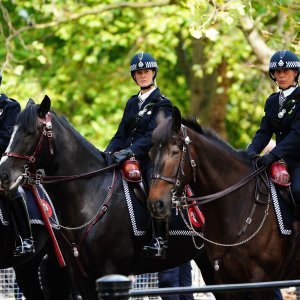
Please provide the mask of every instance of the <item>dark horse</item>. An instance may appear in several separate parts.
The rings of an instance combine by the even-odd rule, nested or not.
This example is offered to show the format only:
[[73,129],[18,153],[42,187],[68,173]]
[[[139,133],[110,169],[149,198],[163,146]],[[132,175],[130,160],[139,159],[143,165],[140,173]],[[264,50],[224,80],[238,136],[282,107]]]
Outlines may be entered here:
[[[141,249],[152,236],[134,236],[124,194],[121,173],[115,166],[108,166],[105,153],[99,151],[80,135],[68,122],[63,116],[58,116],[50,110],[51,101],[46,95],[41,104],[37,106],[31,99],[19,117],[7,151],[9,156],[1,159],[0,167],[1,189],[8,190],[24,179],[34,181],[32,171],[43,169],[47,176],[39,174],[54,205],[60,223],[61,231],[59,241],[67,266],[70,270],[83,299],[97,299],[95,288],[95,282],[99,277],[109,274],[121,274],[125,275],[155,272],[182,264],[186,261],[194,259],[201,269],[205,280],[210,283],[206,274],[208,270],[204,266],[206,262],[201,250],[195,248],[194,242],[190,236],[171,236],[169,243],[166,260],[160,260],[146,257]],[[201,238],[195,237],[196,242],[201,245]]]
[[[154,169],[148,199],[148,207],[153,217],[169,219],[172,202],[183,209],[191,204],[184,196],[183,188],[186,184],[190,185],[195,195],[190,200],[197,201],[206,219],[203,234],[206,250],[211,262],[215,269],[215,282],[221,284],[296,279],[300,277],[299,252],[300,239],[295,227],[291,236],[281,236],[276,220],[274,208],[268,192],[268,181],[263,166],[254,172],[250,156],[244,151],[238,151],[220,139],[211,130],[203,129],[194,119],[182,119],[179,111],[175,106],[172,118],[167,119],[160,123],[153,133],[153,147],[149,153],[154,163]],[[273,291],[245,292],[226,294],[225,296],[231,299],[274,299]],[[294,223],[294,227],[299,224]]]
[[[69,281],[69,287],[71,290],[71,283],[68,276],[65,277],[65,271],[59,268],[56,262],[53,263],[52,256],[51,245],[49,245],[49,236],[44,227],[40,224],[32,224],[32,230],[35,243],[35,252],[16,257],[13,255],[15,247],[15,232],[12,218],[8,209],[4,194],[1,194],[0,199],[0,208],[1,212],[0,219],[0,237],[1,241],[0,256],[0,268],[3,269],[13,267],[16,274],[16,279],[17,283],[25,297],[30,300],[55,299],[68,299],[62,290],[59,294],[55,293],[60,289],[65,288],[65,287]],[[56,288],[53,292],[52,297],[48,293],[48,289],[51,288],[52,281]],[[43,274],[43,278],[42,280],[41,274]],[[59,286],[62,282],[63,286]],[[69,295],[70,291],[66,294]]]

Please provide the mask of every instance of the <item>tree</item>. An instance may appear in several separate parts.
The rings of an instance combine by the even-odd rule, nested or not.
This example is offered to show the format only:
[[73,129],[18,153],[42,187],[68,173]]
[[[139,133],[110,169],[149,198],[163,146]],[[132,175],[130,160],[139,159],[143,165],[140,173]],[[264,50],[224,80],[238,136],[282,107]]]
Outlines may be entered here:
[[287,48],[299,54],[299,3],[291,0],[279,1],[205,0],[167,1],[139,1],[125,2],[119,0],[95,2],[90,0],[83,3],[71,0],[46,2],[34,1],[15,1],[1,0],[0,5],[1,17],[0,34],[1,44],[5,46],[0,51],[4,81],[3,87],[8,94],[21,100],[23,107],[28,97],[40,99],[46,92],[52,98],[55,109],[66,115],[77,129],[94,144],[101,148],[105,146],[113,134],[120,120],[124,105],[128,97],[137,92],[137,88],[132,81],[129,72],[129,63],[132,56],[139,51],[150,51],[159,63],[158,83],[164,93],[182,110],[183,114],[197,116],[202,125],[212,127],[236,147],[245,147],[254,133],[262,113],[264,100],[274,89],[269,80],[266,67],[272,52],[280,48]]

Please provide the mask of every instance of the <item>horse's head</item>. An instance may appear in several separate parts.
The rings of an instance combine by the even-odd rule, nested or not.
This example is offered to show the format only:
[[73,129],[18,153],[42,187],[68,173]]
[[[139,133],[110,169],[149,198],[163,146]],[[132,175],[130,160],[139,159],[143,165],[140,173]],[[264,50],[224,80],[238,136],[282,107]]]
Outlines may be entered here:
[[[39,154],[44,151],[47,151],[53,154],[52,140],[52,127],[50,111],[51,102],[48,96],[45,96],[40,105],[36,105],[32,99],[29,100],[24,111],[19,115],[8,146],[0,161],[0,178],[1,182],[0,187],[1,190],[10,190],[15,188],[24,181],[24,176],[30,172],[36,172],[40,164],[45,163],[41,161]],[[45,148],[45,140],[49,142]]]
[[174,106],[172,117],[161,121],[153,133],[153,147],[151,148],[150,155],[154,165],[149,194],[147,203],[153,217],[158,218],[168,218],[171,213],[172,200],[183,193],[185,184],[193,180],[193,178],[195,163],[191,157],[190,139],[186,132],[186,127],[182,125],[181,115],[179,110]]

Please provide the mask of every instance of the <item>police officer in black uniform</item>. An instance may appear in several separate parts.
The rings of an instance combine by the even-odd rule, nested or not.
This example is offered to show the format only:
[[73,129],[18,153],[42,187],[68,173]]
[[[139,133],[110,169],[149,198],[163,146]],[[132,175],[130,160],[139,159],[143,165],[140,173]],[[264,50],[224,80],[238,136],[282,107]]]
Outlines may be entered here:
[[[17,238],[16,239],[16,246],[14,255],[18,256],[22,254],[32,252],[34,249],[33,245],[33,241],[30,222],[26,203],[24,190],[20,187],[18,189],[9,192],[6,196],[8,205],[11,212],[13,216],[13,221],[16,231]],[[0,156],[4,153],[9,143],[13,128],[17,117],[21,110],[20,105],[17,101],[8,97],[4,93],[0,93]],[[0,73],[0,84],[1,86],[2,77],[1,70]],[[2,193],[1,197],[5,196]]]
[[[128,158],[134,156],[139,161],[142,171],[143,176],[148,186],[152,170],[152,163],[148,154],[152,144],[152,133],[156,126],[156,118],[159,112],[163,111],[166,117],[171,116],[173,107],[169,99],[162,95],[159,89],[155,84],[155,80],[158,70],[158,66],[156,60],[148,53],[142,52],[135,55],[132,59],[130,65],[131,76],[140,88],[139,93],[131,97],[126,104],[122,119],[116,133],[110,142],[105,151],[111,154],[113,159],[116,163],[122,162]],[[145,250],[149,256],[160,256],[164,255],[167,242],[167,230],[165,224],[161,224],[158,220],[153,219],[153,239],[150,245],[145,247]]]
[[278,160],[282,159],[286,162],[291,178],[291,189],[296,203],[297,209],[300,213],[300,89],[298,85],[298,81],[300,70],[300,64],[299,59],[296,54],[288,50],[282,50],[276,52],[271,58],[269,68],[269,75],[275,82],[279,88],[279,92],[270,95],[266,101],[265,106],[265,114],[261,121],[260,126],[247,150],[254,154],[259,154],[267,145],[274,133],[276,140],[276,146],[268,153],[262,156],[259,161],[262,165],[267,166]]

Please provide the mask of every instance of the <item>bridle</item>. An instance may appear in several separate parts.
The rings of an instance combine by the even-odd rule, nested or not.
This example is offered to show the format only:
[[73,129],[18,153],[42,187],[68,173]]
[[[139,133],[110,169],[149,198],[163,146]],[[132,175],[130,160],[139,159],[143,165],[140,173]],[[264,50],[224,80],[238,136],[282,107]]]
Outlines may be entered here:
[[[214,262],[214,268],[217,272],[219,269],[219,261],[229,252],[232,247],[241,245],[246,243],[255,237],[259,233],[265,222],[269,211],[270,203],[269,192],[268,195],[268,199],[267,203],[263,203],[259,199],[257,187],[258,183],[256,180],[255,199],[252,209],[243,226],[237,236],[237,240],[246,230],[246,229],[251,222],[258,202],[267,205],[266,209],[264,211],[264,215],[257,229],[248,237],[241,241],[237,241],[233,243],[222,243],[214,241],[205,237],[204,233],[196,231],[192,225],[190,219],[186,220],[181,209],[183,208],[187,209],[191,207],[205,204],[213,201],[225,196],[242,187],[252,180],[256,179],[257,175],[266,170],[266,167],[262,166],[258,168],[246,177],[229,187],[216,193],[199,197],[187,197],[185,189],[181,185],[181,177],[185,175],[183,170],[186,156],[188,156],[192,167],[193,179],[196,183],[196,165],[195,161],[191,156],[190,145],[192,142],[190,138],[187,134],[186,126],[181,125],[181,131],[182,135],[172,137],[180,140],[182,144],[181,158],[178,167],[176,177],[169,177],[159,174],[153,174],[151,178],[156,179],[163,180],[174,185],[174,187],[171,191],[171,199],[172,203],[176,208],[176,214],[179,211],[187,227],[191,231],[197,236],[201,237],[205,241],[212,244],[228,248],[222,256],[218,258],[213,258]],[[192,237],[195,247],[199,249],[193,235]],[[262,178],[263,182],[267,187],[267,182]]]
[[178,166],[177,172],[175,177],[169,177],[159,174],[152,174],[151,179],[158,179],[163,180],[174,185],[174,187],[171,191],[172,197],[172,203],[177,205],[179,198],[181,201],[181,197],[177,196],[182,194],[184,198],[185,196],[183,189],[182,191],[181,182],[181,176],[185,176],[184,169],[184,165],[187,157],[189,158],[189,162],[191,166],[192,169],[193,181],[196,182],[196,163],[194,159],[192,159],[190,152],[190,148],[189,146],[192,142],[186,131],[186,126],[182,125],[181,124],[181,128],[180,128],[182,135],[177,135],[172,138],[178,139],[181,143],[182,147],[180,159],[180,162]]
[[[256,178],[256,176],[266,170],[266,167],[262,166],[258,168],[246,177],[239,181],[233,185],[219,192],[199,197],[187,197],[183,188],[181,185],[182,176],[184,176],[184,165],[187,155],[189,158],[190,164],[192,168],[193,181],[196,182],[196,164],[195,160],[191,157],[190,147],[189,147],[192,142],[190,138],[187,134],[186,126],[181,125],[181,135],[174,136],[174,138],[181,140],[182,146],[180,162],[178,166],[177,173],[175,177],[167,177],[163,175],[159,174],[153,174],[150,179],[158,179],[163,180],[169,183],[174,184],[174,188],[171,191],[172,199],[172,203],[177,206],[189,206],[189,207],[198,205],[201,202],[202,205],[208,203],[225,196],[242,187],[252,180]],[[189,202],[189,204],[186,203]]]
[[[52,183],[68,181],[80,178],[86,178],[114,168],[119,164],[114,164],[104,168],[90,172],[82,174],[67,176],[44,176],[44,170],[37,170],[36,162],[40,155],[43,148],[44,142],[46,139],[48,147],[47,148],[52,158],[54,155],[53,127],[52,125],[51,114],[49,111],[44,117],[38,116],[37,121],[37,125],[40,130],[40,135],[36,146],[32,155],[21,154],[14,152],[5,152],[3,156],[11,157],[26,160],[27,164],[24,165],[24,173],[19,176],[13,186],[16,186],[20,184],[25,185],[29,185],[35,191],[34,185],[42,183]],[[115,169],[112,176],[112,182],[107,190],[107,194],[104,200],[101,204],[99,208],[91,218],[83,224],[75,227],[65,226],[61,225],[59,222],[55,224],[60,228],[67,230],[84,230],[81,234],[79,241],[77,243],[75,239],[72,242],[62,230],[62,235],[67,244],[72,247],[74,257],[77,258],[76,263],[81,273],[87,277],[85,269],[79,257],[80,248],[84,240],[95,225],[106,212],[112,202],[112,196],[118,178]],[[55,248],[55,252],[58,252],[59,259],[62,260],[61,265],[64,264],[63,258],[55,237],[52,238]],[[49,219],[45,216],[44,221],[45,226],[50,229],[48,229],[50,236],[54,236],[54,234]],[[34,195],[40,211],[44,211],[44,208],[41,203],[41,198],[34,193]]]
[[24,166],[24,172],[17,180],[17,184],[26,184],[30,185],[34,184],[47,183],[53,183],[69,181],[81,178],[86,178],[91,177],[95,175],[115,168],[119,164],[112,164],[107,167],[93,171],[81,174],[74,175],[60,176],[45,176],[44,170],[36,168],[36,162],[40,154],[45,140],[47,140],[49,154],[53,157],[54,155],[53,130],[51,113],[49,112],[42,116],[38,116],[37,120],[38,122],[38,127],[41,127],[39,140],[32,155],[28,155],[11,152],[5,152],[2,156],[12,157],[20,159],[24,159],[28,162]]
[[[50,155],[52,156],[54,155],[53,140],[52,122],[51,118],[51,114],[49,112],[43,117],[38,115],[38,127],[41,127],[39,140],[32,155],[28,155],[11,152],[5,152],[2,156],[12,157],[27,160],[27,164],[24,165],[24,174],[22,174],[24,184],[27,181],[28,184],[35,183],[40,183],[41,177],[43,173],[41,170],[36,170],[36,162],[39,155],[42,149],[43,143],[46,138],[48,142],[48,147]],[[32,178],[34,174],[34,179]],[[33,173],[30,172],[35,172]]]

